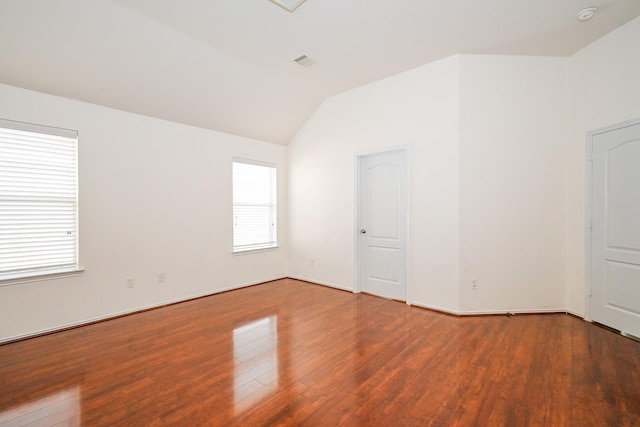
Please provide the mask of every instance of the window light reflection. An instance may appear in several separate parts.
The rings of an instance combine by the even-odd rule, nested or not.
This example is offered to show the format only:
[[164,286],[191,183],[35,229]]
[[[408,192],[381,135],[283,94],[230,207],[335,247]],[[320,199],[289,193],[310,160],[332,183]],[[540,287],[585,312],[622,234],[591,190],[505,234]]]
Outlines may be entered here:
[[252,406],[268,395],[277,390],[278,384],[278,356],[277,349],[278,345],[277,316],[271,316],[257,320],[234,329],[233,336],[234,360],[234,406],[236,413],[240,413]]
[[80,386],[75,386],[53,393],[29,403],[23,404],[0,413],[0,427],[9,426],[43,425],[80,426],[81,424]]

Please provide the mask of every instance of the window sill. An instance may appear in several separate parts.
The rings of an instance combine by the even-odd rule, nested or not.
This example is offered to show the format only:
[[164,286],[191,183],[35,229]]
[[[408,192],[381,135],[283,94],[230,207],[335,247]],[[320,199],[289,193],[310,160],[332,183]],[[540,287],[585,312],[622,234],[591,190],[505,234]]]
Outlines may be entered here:
[[78,267],[69,269],[40,272],[25,273],[20,275],[7,276],[0,278],[0,287],[20,284],[24,283],[33,282],[56,279],[66,277],[80,276],[84,272],[84,268]]
[[279,249],[279,246],[273,246],[273,247],[254,249],[250,249],[232,252],[233,257],[234,256],[250,254],[258,253],[263,252],[268,252],[273,251]]

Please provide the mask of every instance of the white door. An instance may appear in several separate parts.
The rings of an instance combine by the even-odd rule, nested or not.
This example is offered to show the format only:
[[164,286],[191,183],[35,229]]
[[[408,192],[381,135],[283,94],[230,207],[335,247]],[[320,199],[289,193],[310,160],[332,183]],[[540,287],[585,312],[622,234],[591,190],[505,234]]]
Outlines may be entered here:
[[591,288],[590,309],[591,319],[640,338],[640,123],[635,123],[593,132],[591,136],[592,160],[592,185]]
[[406,301],[407,217],[407,194],[406,151],[400,150],[359,157],[358,206],[359,213],[357,222],[359,275],[360,289],[365,292],[393,299]]

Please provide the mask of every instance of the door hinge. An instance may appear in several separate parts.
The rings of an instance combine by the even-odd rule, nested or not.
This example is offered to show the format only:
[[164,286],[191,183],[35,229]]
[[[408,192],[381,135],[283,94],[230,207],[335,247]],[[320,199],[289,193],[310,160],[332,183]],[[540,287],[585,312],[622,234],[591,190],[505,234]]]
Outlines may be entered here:
[[593,161],[593,151],[590,151],[589,154],[589,161]]
[[593,225],[590,221],[587,225],[587,227],[590,231],[591,230],[593,229]]
[[593,293],[593,289],[591,286],[589,289],[589,297],[592,297]]

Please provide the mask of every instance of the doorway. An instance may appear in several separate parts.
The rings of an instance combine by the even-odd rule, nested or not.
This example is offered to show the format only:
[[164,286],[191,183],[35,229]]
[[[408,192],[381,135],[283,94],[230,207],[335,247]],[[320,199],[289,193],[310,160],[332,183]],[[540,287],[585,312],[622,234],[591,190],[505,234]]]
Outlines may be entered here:
[[407,153],[406,148],[357,156],[356,216],[357,280],[357,290],[386,298],[408,302],[407,289],[407,234],[408,222]]
[[640,120],[635,120],[590,132],[588,136],[588,162],[591,203],[589,263],[590,283],[588,308],[590,319],[619,330],[624,334],[640,337]]

